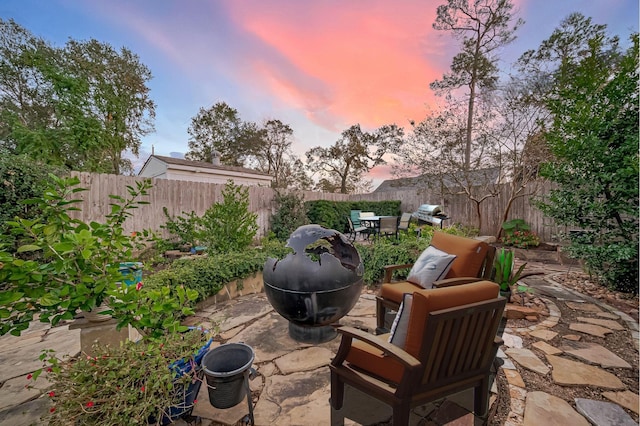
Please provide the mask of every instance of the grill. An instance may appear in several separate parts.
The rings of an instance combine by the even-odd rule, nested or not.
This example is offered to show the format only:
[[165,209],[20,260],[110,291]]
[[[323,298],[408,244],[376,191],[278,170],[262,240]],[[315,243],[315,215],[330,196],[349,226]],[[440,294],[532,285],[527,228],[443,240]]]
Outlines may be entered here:
[[424,204],[419,207],[417,211],[412,214],[413,217],[417,219],[420,224],[427,224],[431,226],[435,226],[439,225],[442,230],[444,220],[450,219],[447,215],[443,213],[440,205]]

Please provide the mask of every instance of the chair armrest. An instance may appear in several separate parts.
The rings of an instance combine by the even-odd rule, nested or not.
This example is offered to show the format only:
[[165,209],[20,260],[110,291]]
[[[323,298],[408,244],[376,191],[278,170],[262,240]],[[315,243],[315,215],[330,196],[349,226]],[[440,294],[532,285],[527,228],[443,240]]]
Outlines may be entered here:
[[391,283],[392,276],[394,271],[402,269],[409,269],[413,267],[413,264],[404,264],[400,265],[388,265],[383,267],[383,268],[385,272],[383,280],[383,283]]
[[341,326],[335,329],[342,337],[340,347],[336,355],[331,364],[335,366],[341,365],[349,351],[352,341],[354,338],[365,342],[381,350],[401,363],[408,370],[420,367],[420,361],[415,358],[401,348],[366,332],[352,327],[345,326]]
[[455,277],[457,278],[452,278],[440,280],[433,283],[433,288],[440,288],[477,282],[483,280],[482,278],[474,277]]

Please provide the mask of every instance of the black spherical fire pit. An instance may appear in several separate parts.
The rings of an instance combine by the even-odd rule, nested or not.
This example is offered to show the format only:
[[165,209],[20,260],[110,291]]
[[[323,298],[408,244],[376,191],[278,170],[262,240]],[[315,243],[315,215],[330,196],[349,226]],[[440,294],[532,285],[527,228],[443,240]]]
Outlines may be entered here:
[[287,244],[293,251],[281,260],[270,258],[266,261],[263,272],[265,292],[269,301],[276,311],[289,321],[289,334],[295,340],[307,343],[322,343],[334,338],[337,334],[331,324],[336,322],[351,310],[359,298],[362,288],[363,266],[359,253],[344,235],[337,231],[316,225],[306,225],[300,227],[291,234]]

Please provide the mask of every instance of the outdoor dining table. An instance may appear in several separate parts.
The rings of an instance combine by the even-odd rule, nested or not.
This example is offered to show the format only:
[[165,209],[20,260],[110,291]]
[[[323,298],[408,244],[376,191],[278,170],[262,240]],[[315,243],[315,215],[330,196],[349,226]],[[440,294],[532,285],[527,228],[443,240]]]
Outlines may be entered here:
[[379,231],[380,223],[380,218],[391,217],[393,216],[366,216],[364,217],[360,217],[360,223],[367,228],[368,228],[370,234],[371,233],[376,233]]

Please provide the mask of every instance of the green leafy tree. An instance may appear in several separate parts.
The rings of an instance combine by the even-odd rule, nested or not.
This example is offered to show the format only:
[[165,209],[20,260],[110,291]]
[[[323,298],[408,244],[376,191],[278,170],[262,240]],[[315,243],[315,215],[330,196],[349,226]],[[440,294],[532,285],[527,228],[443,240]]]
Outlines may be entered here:
[[113,173],[132,172],[131,161],[122,157],[122,152],[128,150],[137,156],[142,137],[152,131],[155,106],[149,95],[147,84],[151,77],[150,70],[140,62],[138,57],[126,48],[117,51],[109,45],[95,40],[83,41],[69,40],[63,48],[58,48],[37,37],[11,20],[0,21],[0,144],[17,154],[24,154],[41,161],[75,170]]
[[153,120],[155,116],[155,105],[149,96],[150,90],[147,84],[152,78],[150,70],[140,62],[139,57],[128,49],[123,47],[118,51],[108,44],[93,39],[81,42],[73,40],[68,41],[63,52],[65,60],[63,71],[68,72],[77,79],[79,86],[87,88],[88,92],[83,96],[85,109],[78,126],[71,129],[80,144],[86,138],[85,131],[92,132],[92,125],[99,130],[96,135],[97,139],[93,151],[99,153],[99,158],[93,164],[94,168],[101,164],[108,163],[107,172],[118,174],[122,172],[134,172],[130,160],[123,158],[122,153],[126,150],[138,156],[142,137],[154,131]]
[[197,115],[193,117],[187,132],[190,137],[188,142],[189,150],[185,155],[186,159],[201,161],[212,162],[217,155],[222,164],[233,166],[243,166],[256,151],[262,138],[256,123],[244,122],[240,119],[239,112],[224,102],[219,102],[207,109],[201,107]]
[[309,189],[311,186],[311,180],[307,175],[302,163],[292,151],[291,148],[293,140],[293,131],[290,126],[276,119],[267,120],[260,130],[260,136],[261,142],[256,145],[254,153],[254,158],[257,165],[257,169],[273,176],[272,187],[278,189],[292,188],[297,189]]
[[250,212],[249,207],[249,189],[235,184],[229,180],[222,192],[223,202],[215,203],[206,211],[201,220],[202,227],[201,242],[206,246],[208,251],[225,253],[231,251],[240,251],[248,247],[252,242],[258,230],[257,221],[257,214]]
[[361,185],[363,175],[377,165],[387,164],[383,156],[388,153],[396,153],[403,140],[404,130],[395,124],[383,126],[371,133],[362,131],[361,126],[357,124],[342,132],[341,137],[335,144],[327,148],[315,147],[306,152],[307,166],[312,172],[320,174],[319,188],[326,191],[345,193],[355,192],[356,189],[365,190]]
[[632,45],[624,54],[619,51],[616,39],[607,39],[600,31],[592,33],[580,55],[563,57],[557,73],[557,81],[546,104],[553,115],[553,124],[547,135],[547,142],[556,159],[543,167],[542,174],[559,186],[541,205],[544,212],[560,224],[585,230],[580,236],[572,239],[569,250],[572,255],[584,260],[587,266],[614,289],[638,293],[638,220],[639,216],[638,201],[639,176],[638,159],[639,130],[638,125],[639,108],[638,77],[638,33],[631,36]]
[[511,26],[513,18],[513,3],[509,0],[448,0],[446,4],[438,6],[436,20],[432,27],[437,30],[452,31],[454,35],[462,40],[462,50],[454,56],[451,67],[451,72],[444,75],[442,79],[431,83],[431,88],[440,92],[448,92],[463,87],[468,88],[468,95],[464,145],[465,169],[470,169],[472,144],[474,136],[474,110],[477,99],[481,91],[493,91],[498,80],[497,57],[496,53],[498,49],[512,42],[515,38],[514,33],[523,22],[520,18]]

